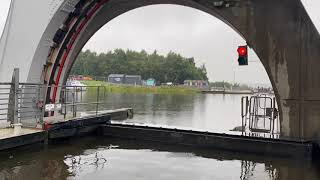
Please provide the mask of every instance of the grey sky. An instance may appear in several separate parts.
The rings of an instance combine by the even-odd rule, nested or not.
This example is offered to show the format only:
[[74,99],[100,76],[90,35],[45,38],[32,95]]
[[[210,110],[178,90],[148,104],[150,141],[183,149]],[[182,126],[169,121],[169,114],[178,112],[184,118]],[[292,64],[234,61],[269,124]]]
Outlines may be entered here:
[[3,28],[5,24],[6,19],[8,10],[10,5],[10,0],[1,0],[0,3],[0,35],[2,32]]
[[[235,51],[238,45],[246,43],[240,36],[224,23],[212,16],[198,10],[186,7],[173,5],[156,5],[141,8],[128,12],[114,19],[95,34],[85,47],[85,49],[90,49],[99,52],[104,52],[118,48],[138,50],[144,49],[150,52],[157,49],[159,53],[165,54],[171,50],[188,57],[195,57],[196,61],[198,65],[205,63],[207,68],[210,81],[224,80],[233,82],[235,76],[235,81],[246,83],[270,83],[265,71],[259,60],[253,51],[249,52],[250,59],[249,66],[241,67],[237,66],[237,55]],[[320,4],[320,0],[302,0],[306,7],[316,26],[320,29],[320,12],[318,11]],[[3,29],[10,0],[1,0],[0,5],[0,31]]]

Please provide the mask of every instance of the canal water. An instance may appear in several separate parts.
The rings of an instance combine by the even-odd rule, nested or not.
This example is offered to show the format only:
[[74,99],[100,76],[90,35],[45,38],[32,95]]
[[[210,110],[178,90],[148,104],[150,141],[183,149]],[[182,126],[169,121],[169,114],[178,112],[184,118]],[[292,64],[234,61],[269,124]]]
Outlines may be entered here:
[[[126,108],[134,108],[134,118],[123,122],[139,124],[174,127],[186,129],[203,130],[214,132],[229,133],[231,129],[237,126],[241,126],[241,97],[244,95],[224,95],[206,94],[184,95],[149,94],[126,94],[115,93],[111,94],[100,95],[100,100],[105,103],[99,106],[100,111],[111,109]],[[83,96],[83,101],[88,102],[95,102],[97,97],[95,93],[85,93]],[[79,111],[84,111],[86,112],[95,111],[96,105],[80,107]]]
[[[214,150],[202,149],[141,141],[92,136],[67,140],[46,146],[40,145],[21,148],[0,153],[0,179],[29,179],[33,180],[42,179],[52,180],[59,179],[81,179],[95,180],[101,179],[124,180],[181,180],[250,180],[254,179],[263,180],[320,180],[320,171],[319,166],[311,162],[280,158],[237,153]],[[225,132],[241,124],[240,113],[240,96],[236,95],[170,95],[138,94],[108,94],[103,97],[106,103],[98,108],[105,109],[112,109],[126,107],[134,107],[135,117],[129,121],[133,123],[144,123],[163,126],[176,126],[186,128]],[[85,92],[83,100],[89,102],[95,100],[96,95]],[[95,105],[88,107],[83,107],[82,111],[90,112],[95,110]]]

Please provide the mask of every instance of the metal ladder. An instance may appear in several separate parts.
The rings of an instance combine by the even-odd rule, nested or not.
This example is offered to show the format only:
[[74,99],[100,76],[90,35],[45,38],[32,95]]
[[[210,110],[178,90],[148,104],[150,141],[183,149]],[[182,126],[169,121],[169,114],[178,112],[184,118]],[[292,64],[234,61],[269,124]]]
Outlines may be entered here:
[[279,130],[278,119],[278,112],[276,104],[276,100],[275,97],[271,97],[266,95],[267,94],[260,94],[258,95],[249,97],[247,96],[241,98],[241,107],[242,127],[242,131],[244,134],[247,128],[248,128],[250,132],[259,133],[267,133],[274,134],[275,132],[275,126],[277,123],[277,128],[276,132],[280,131]]

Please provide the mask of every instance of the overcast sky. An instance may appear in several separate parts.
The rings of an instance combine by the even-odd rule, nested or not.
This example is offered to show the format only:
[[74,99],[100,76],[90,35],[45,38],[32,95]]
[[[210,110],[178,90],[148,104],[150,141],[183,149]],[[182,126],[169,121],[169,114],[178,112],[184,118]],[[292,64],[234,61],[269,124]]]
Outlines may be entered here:
[[[137,50],[144,49],[149,52],[153,52],[155,49],[161,54],[167,54],[170,50],[181,54],[186,57],[195,57],[197,65],[206,64],[210,81],[219,81],[223,80],[233,82],[235,76],[235,81],[245,83],[270,83],[267,75],[260,61],[252,50],[249,53],[249,66],[241,67],[237,66],[237,57],[236,50],[237,46],[246,43],[241,37],[229,27],[214,17],[198,10],[186,7],[173,5],[155,5],[141,8],[128,12],[116,18],[99,30],[87,44],[84,48],[99,52],[106,52],[118,48]],[[318,29],[320,29],[320,0],[302,0]],[[0,32],[2,31],[6,18],[10,0],[0,0]]]

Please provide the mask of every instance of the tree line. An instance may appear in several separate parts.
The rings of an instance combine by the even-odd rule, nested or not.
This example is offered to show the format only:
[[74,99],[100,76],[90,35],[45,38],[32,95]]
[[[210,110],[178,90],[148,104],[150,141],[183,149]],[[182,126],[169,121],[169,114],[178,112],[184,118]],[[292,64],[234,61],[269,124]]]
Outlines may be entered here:
[[88,50],[80,52],[71,71],[71,75],[100,76],[106,77],[110,74],[118,74],[141,75],[143,79],[154,78],[156,81],[161,83],[170,82],[181,84],[186,80],[208,80],[206,68],[204,64],[199,67],[196,66],[194,58],[187,58],[177,53],[171,52],[164,56],[158,54],[156,50],[150,54],[143,50],[139,52],[130,50],[117,49],[106,53],[98,53]]

